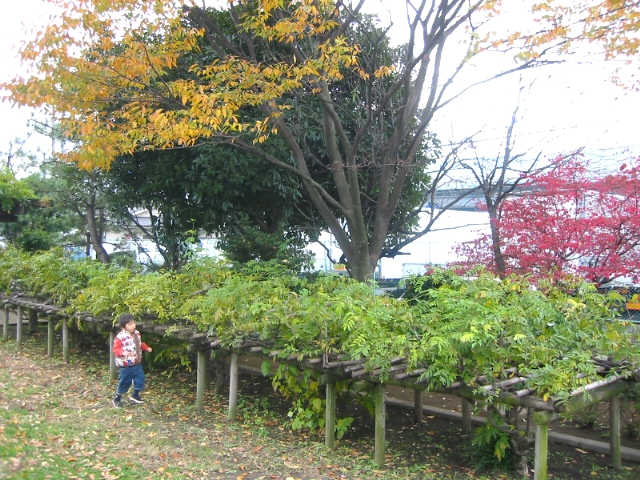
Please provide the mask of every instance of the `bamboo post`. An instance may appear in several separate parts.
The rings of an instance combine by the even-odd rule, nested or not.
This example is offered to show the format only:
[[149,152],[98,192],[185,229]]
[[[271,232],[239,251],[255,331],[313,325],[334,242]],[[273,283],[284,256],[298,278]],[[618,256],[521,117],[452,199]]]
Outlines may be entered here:
[[68,318],[63,318],[62,327],[62,332],[63,354],[63,360],[65,363],[69,363],[69,335]]
[[115,381],[118,375],[117,368],[115,364],[115,355],[113,351],[113,347],[116,335],[115,331],[112,329],[109,336],[109,360],[110,364],[109,369],[109,373],[111,381]]
[[229,399],[229,407],[228,416],[229,420],[234,420],[236,419],[238,404],[238,389],[239,373],[238,354],[232,351],[230,359],[230,376]]
[[336,384],[332,382],[333,383],[327,383],[325,389],[326,398],[325,421],[325,446],[329,449],[333,449],[335,445],[336,408],[336,401],[337,395]]
[[383,384],[376,384],[374,393],[375,399],[375,449],[374,460],[377,466],[382,467],[385,462],[385,445],[386,411],[385,388]]
[[418,389],[414,389],[414,409],[415,419],[416,423],[421,424],[423,423],[423,415],[422,394],[422,390]]
[[9,305],[4,305],[5,314],[3,322],[3,341],[6,342],[8,341],[9,333],[9,328],[10,310],[8,306]]
[[48,358],[53,358],[54,348],[55,328],[55,324],[56,316],[49,316],[47,319],[47,354]]
[[463,398],[461,399],[462,415],[462,431],[467,434],[471,433],[472,427],[471,416],[472,408],[472,404],[470,400]]
[[536,428],[534,456],[534,480],[548,480],[548,427],[549,421],[553,418],[553,414],[550,412],[537,411],[539,412],[534,413],[533,418]]
[[16,342],[19,347],[22,343],[22,323],[23,319],[22,314],[22,308],[18,304],[17,311],[16,333]]
[[617,394],[610,399],[609,409],[610,421],[610,446],[612,461],[612,467],[617,470],[622,470],[621,443],[621,433],[620,410],[620,400]]
[[204,407],[204,400],[206,387],[207,373],[207,352],[201,349],[197,351],[197,381],[196,402],[196,406],[197,410],[202,411]]

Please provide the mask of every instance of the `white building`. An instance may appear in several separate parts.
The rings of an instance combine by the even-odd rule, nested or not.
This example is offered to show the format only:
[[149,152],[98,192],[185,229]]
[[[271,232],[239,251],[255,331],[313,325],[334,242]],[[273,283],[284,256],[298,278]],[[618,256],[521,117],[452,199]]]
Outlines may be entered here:
[[[142,232],[140,232],[139,238],[135,239],[125,231],[119,231],[111,230],[106,232],[103,241],[103,245],[107,253],[111,254],[115,252],[131,252],[134,256],[137,262],[144,265],[162,265],[164,260],[155,243],[148,239],[142,238]],[[194,246],[197,255],[212,257],[216,257],[221,254],[217,249],[218,240],[210,236],[200,236],[198,245]],[[137,222],[141,227],[151,227],[151,220],[149,211],[144,209],[132,212]]]

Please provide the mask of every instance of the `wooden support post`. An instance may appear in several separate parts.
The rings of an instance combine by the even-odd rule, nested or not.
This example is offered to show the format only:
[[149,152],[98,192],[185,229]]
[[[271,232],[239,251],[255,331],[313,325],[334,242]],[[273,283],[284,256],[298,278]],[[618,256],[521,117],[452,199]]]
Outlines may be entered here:
[[115,331],[112,329],[109,336],[109,363],[110,361],[109,370],[109,375],[112,382],[118,377],[118,373],[117,368],[115,364],[115,355],[113,351],[113,347],[116,335]]
[[[69,337],[69,345],[70,349],[74,349],[74,350],[78,349],[79,333],[79,332],[78,328],[73,328],[73,324],[70,324],[70,327],[68,331]],[[76,318],[75,322],[78,322]]]
[[207,379],[207,367],[208,369],[207,360],[207,352],[203,350],[197,350],[197,381],[196,402],[196,406],[197,410],[202,411],[204,407],[204,401]]
[[543,411],[534,412],[533,418],[536,428],[534,456],[534,480],[548,480],[548,424],[554,417],[554,413]]
[[34,335],[37,331],[38,324],[38,320],[37,311],[35,310],[29,310],[28,313],[28,317],[29,333]]
[[18,305],[17,310],[16,335],[16,343],[19,347],[22,343],[22,323],[23,319],[22,314],[22,307]]
[[9,328],[10,310],[8,306],[9,305],[4,305],[5,314],[3,322],[3,341],[7,342],[9,337]]
[[326,448],[333,449],[335,445],[336,408],[336,404],[337,392],[335,383],[326,383],[326,390],[325,429],[325,444]]
[[472,403],[469,399],[461,398],[462,416],[462,431],[467,434],[471,433],[472,427],[471,417],[472,407]]
[[63,360],[65,363],[69,363],[69,329],[68,324],[69,318],[63,318],[62,325],[62,333],[63,355]]
[[238,391],[239,371],[238,354],[232,351],[230,359],[230,376],[229,399],[229,405],[228,418],[232,421],[236,419],[238,404]]
[[56,318],[55,316],[49,316],[47,319],[47,354],[48,358],[52,358],[54,353],[55,326],[55,322]]
[[414,389],[414,409],[415,419],[416,423],[421,424],[423,423],[423,416],[422,393],[422,389]]
[[386,409],[385,386],[382,384],[376,384],[374,393],[375,399],[375,449],[374,460],[377,466],[382,467],[385,462],[385,445],[386,413]]
[[610,445],[612,461],[612,467],[617,470],[622,470],[621,443],[621,433],[620,410],[620,400],[618,395],[611,397],[609,406],[610,422]]
[[211,389],[212,383],[213,382],[212,375],[212,368],[213,358],[212,354],[213,354],[212,350],[206,350],[206,359],[205,380],[205,384],[207,390]]

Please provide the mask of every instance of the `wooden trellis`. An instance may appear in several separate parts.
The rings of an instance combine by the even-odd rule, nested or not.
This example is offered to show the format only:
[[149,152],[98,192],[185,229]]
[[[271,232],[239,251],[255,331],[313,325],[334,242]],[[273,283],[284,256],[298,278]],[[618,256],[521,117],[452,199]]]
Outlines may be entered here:
[[[231,350],[225,350],[219,338],[198,331],[193,327],[137,322],[137,328],[146,334],[165,335],[188,342],[190,350],[197,353],[196,407],[203,409],[206,386],[206,372],[211,352],[224,352],[230,356],[228,417],[233,420],[236,416],[238,405],[239,356],[244,355],[289,364],[319,372],[326,391],[325,446],[332,449],[335,444],[336,402],[336,383],[342,379],[359,380],[373,385],[373,394],[375,401],[375,441],[374,460],[381,467],[385,461],[386,404],[385,385],[392,385],[413,389],[416,415],[421,419],[422,411],[421,395],[428,387],[420,378],[425,368],[409,370],[404,358],[393,359],[390,367],[381,379],[382,371],[367,371],[365,359],[353,360],[337,354],[326,354],[319,357],[300,360],[296,355],[281,359],[281,351],[265,350],[265,345],[253,340],[242,340]],[[532,418],[535,424],[534,480],[547,480],[548,434],[549,423],[561,415],[575,412],[589,405],[608,400],[610,407],[610,451],[613,468],[622,469],[619,394],[625,391],[635,378],[615,375],[615,364],[602,360],[594,359],[597,371],[601,378],[572,392],[569,399],[562,402],[553,397],[546,400],[535,396],[534,390],[523,388],[528,376],[518,374],[516,369],[508,370],[509,378],[497,383],[479,380],[480,386],[473,388],[460,382],[456,382],[436,392],[456,395],[462,400],[462,427],[467,433],[471,428],[471,405],[475,400],[484,398],[487,393],[492,393],[497,402],[516,407],[523,407],[533,410]],[[35,329],[39,317],[46,319],[48,327],[47,355],[53,357],[55,324],[62,320],[62,338],[63,360],[69,363],[69,320],[74,318],[91,323],[103,331],[110,331],[110,346],[115,336],[112,320],[82,314],[70,317],[60,308],[25,297],[4,297],[3,340],[8,341],[10,310],[17,315],[16,342],[22,343],[24,314],[26,313],[30,330]],[[112,351],[110,347],[110,375],[113,380],[117,374]]]

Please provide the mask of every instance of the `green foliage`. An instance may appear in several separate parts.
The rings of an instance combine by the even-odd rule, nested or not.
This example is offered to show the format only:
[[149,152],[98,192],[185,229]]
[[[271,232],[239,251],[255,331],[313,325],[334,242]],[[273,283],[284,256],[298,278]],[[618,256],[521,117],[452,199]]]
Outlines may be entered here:
[[[0,254],[0,285],[5,292],[29,294],[65,305],[69,312],[84,312],[113,318],[127,310],[148,321],[187,322],[218,337],[224,347],[233,349],[246,339],[275,354],[282,366],[274,375],[274,386],[292,400],[291,418],[293,427],[315,430],[323,428],[324,401],[316,373],[287,365],[293,359],[300,360],[338,353],[345,359],[363,359],[366,370],[375,371],[384,382],[398,358],[405,358],[409,369],[425,369],[421,378],[430,390],[438,391],[459,380],[472,387],[499,382],[510,377],[515,369],[525,378],[522,387],[534,390],[539,397],[565,401],[573,390],[598,379],[593,360],[598,356],[621,363],[616,373],[631,373],[638,366],[640,354],[626,324],[615,318],[616,297],[598,293],[594,286],[579,281],[541,282],[533,289],[528,279],[512,277],[500,280],[482,271],[474,279],[460,277],[451,272],[434,272],[430,278],[413,280],[416,293],[410,301],[375,295],[372,286],[339,276],[320,275],[301,279],[280,262],[254,262],[230,268],[222,262],[205,259],[187,264],[180,272],[160,271],[146,274],[90,261],[73,261],[60,250],[29,256],[8,248]],[[477,389],[487,395],[486,401],[492,403],[491,389]],[[339,421],[339,432],[347,428],[349,420]]]
[[24,279],[28,277],[28,254],[11,246],[0,249],[0,289],[4,294],[11,295],[26,290],[23,286]]
[[229,260],[235,263],[246,263],[252,261],[268,261],[273,260],[282,262],[289,269],[296,272],[310,269],[313,264],[314,254],[305,250],[309,239],[301,232],[281,231],[281,228],[266,232],[239,219],[233,231],[229,230],[222,237],[218,246]]
[[181,319],[219,336],[225,346],[232,347],[242,339],[250,339],[279,352],[279,357],[309,358],[323,354],[340,352],[353,359],[364,359],[368,370],[380,370],[383,381],[396,357],[406,357],[410,368],[426,368],[423,378],[433,390],[460,380],[473,387],[479,379],[500,381],[509,367],[517,367],[521,375],[527,375],[526,388],[533,388],[544,398],[549,395],[562,396],[596,378],[592,357],[599,355],[624,363],[624,368],[630,371],[639,359],[623,322],[612,320],[613,297],[602,295],[592,286],[578,282],[559,285],[548,282],[533,290],[526,279],[510,278],[500,281],[485,272],[472,280],[458,277],[450,272],[434,273],[442,276],[436,288],[416,288],[421,293],[409,302],[384,296],[375,296],[370,286],[338,276],[321,275],[316,278],[301,278],[292,274],[281,262],[253,262],[232,270],[221,262],[203,259],[189,264],[180,272],[161,271],[142,274],[120,267],[89,261],[73,261],[60,250],[28,256],[7,248],[0,256],[0,287],[9,292],[19,291],[66,305],[70,311],[116,316],[125,311],[162,322]]
[[282,394],[293,403],[287,415],[291,420],[291,425],[294,430],[303,429],[313,431],[323,428],[325,424],[325,403],[318,380],[319,373],[309,370],[302,370],[292,365],[279,365],[272,378],[272,382],[274,389]]
[[[272,377],[272,383],[274,390],[278,392],[291,401],[291,407],[287,415],[291,420],[291,427],[295,430],[308,430],[313,432],[322,430],[325,426],[326,400],[319,381],[320,373],[308,369],[300,370],[297,366],[281,364],[276,369]],[[354,419],[350,417],[336,418],[335,432],[337,439],[342,438],[349,428]],[[338,393],[345,393],[346,382],[338,382],[337,389]],[[270,366],[268,362],[264,362],[261,369],[265,375],[270,373]]]
[[157,321],[179,320],[190,297],[197,293],[202,293],[215,286],[219,277],[224,277],[229,269],[211,259],[200,259],[185,266],[179,273],[164,270],[142,274],[117,265],[110,265],[102,270],[100,275],[92,277],[85,288],[73,300],[71,309],[78,311],[88,311],[96,315],[103,315],[116,317],[126,312]]
[[152,345],[153,351],[145,354],[144,358],[145,364],[149,370],[158,370],[170,377],[178,370],[191,372],[193,368],[193,363],[187,352],[185,342],[168,337],[155,337]]
[[41,253],[31,254],[22,252],[13,248],[7,248],[0,251],[0,283],[5,291],[12,294],[23,293],[39,298],[52,301],[59,306],[66,306],[70,300],[76,297],[88,284],[90,280],[98,277],[105,268],[103,264],[89,260],[72,260],[66,252],[60,248]]
[[86,288],[90,280],[102,275],[102,273],[106,268],[104,264],[89,259],[83,260],[72,260],[68,254],[62,249],[55,249],[44,253],[31,256],[30,263],[34,273],[24,284],[27,289],[38,297],[50,299],[59,306],[65,306],[81,292]]
[[405,297],[410,300],[417,299],[425,299],[428,291],[442,287],[457,288],[461,286],[464,281],[463,279],[450,270],[444,270],[437,268],[432,270],[429,274],[423,275],[414,275],[408,278],[407,283],[407,287]]
[[336,436],[339,440],[344,436],[355,419],[352,417],[343,417],[336,420]]
[[18,180],[9,168],[3,167],[0,170],[0,208],[4,211],[10,211],[14,209],[16,205],[23,201],[34,198],[37,196],[25,180]]
[[474,436],[472,442],[474,460],[477,468],[481,471],[489,471],[493,472],[509,470],[513,469],[512,461],[509,455],[510,447],[509,434],[500,430],[489,422],[474,431]]
[[[504,379],[508,368],[517,367],[520,375],[528,375],[526,384],[545,399],[551,395],[562,397],[572,390],[596,378],[593,357],[606,352],[618,361],[637,359],[637,354],[623,322],[614,319],[614,298],[597,293],[594,286],[577,280],[560,285],[549,282],[540,282],[537,288],[531,288],[528,279],[512,277],[500,281],[488,273],[480,272],[476,278],[469,280],[447,274],[437,288],[426,288],[413,303],[413,324],[410,329],[415,335],[407,355],[411,367],[426,365],[428,370],[422,375],[432,388],[439,388],[459,380],[473,387],[479,379],[487,381]],[[391,341],[392,332],[388,332],[387,342]],[[584,374],[584,378],[578,379],[576,374]]]
[[52,192],[58,188],[54,179],[38,175],[32,175],[20,181],[26,197],[14,201],[14,209],[20,211],[16,221],[7,223],[0,223],[0,234],[7,243],[23,250],[32,252],[45,251],[51,248],[67,244],[84,244],[84,235],[80,216],[73,209],[52,200]]

